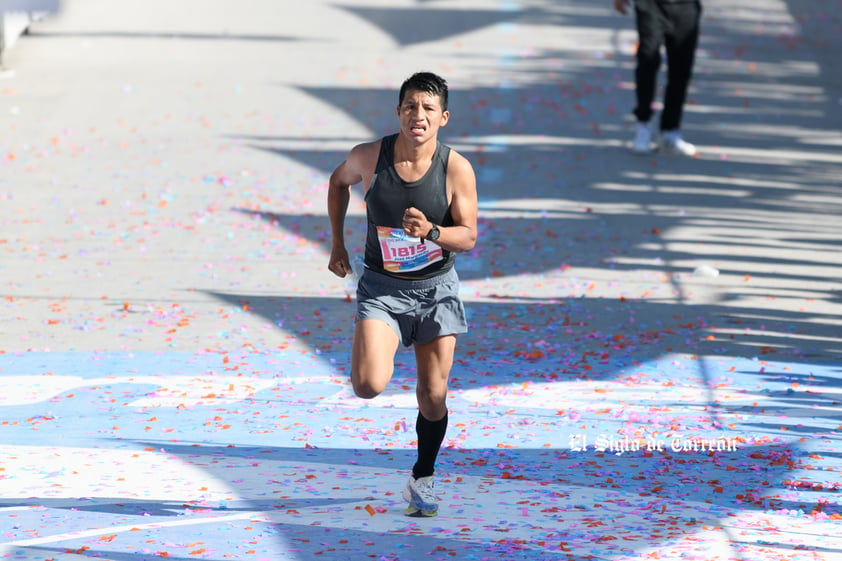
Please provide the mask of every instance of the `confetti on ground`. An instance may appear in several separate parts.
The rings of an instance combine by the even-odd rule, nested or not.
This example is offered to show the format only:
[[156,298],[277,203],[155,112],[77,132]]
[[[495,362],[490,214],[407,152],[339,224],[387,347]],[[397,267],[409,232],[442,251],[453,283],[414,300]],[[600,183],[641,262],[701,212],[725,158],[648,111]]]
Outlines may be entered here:
[[[0,95],[5,116],[0,137],[0,334],[0,560],[130,559],[464,561],[572,560],[829,561],[839,558],[842,314],[838,216],[842,213],[839,94],[834,85],[841,13],[825,3],[707,0],[698,64],[684,120],[701,154],[692,160],[632,157],[622,146],[631,132],[633,21],[586,0],[398,5],[312,1],[293,18],[270,0],[256,1],[236,17],[215,0],[198,12],[153,1],[139,11],[113,13],[100,3],[64,2],[62,12],[36,22],[3,57]],[[328,176],[351,146],[395,127],[395,91],[406,74],[423,66],[450,79],[452,117],[442,135],[475,164],[480,196],[479,246],[458,259],[471,332],[460,340],[448,398],[450,425],[438,466],[439,517],[405,517],[401,490],[414,460],[416,409],[412,352],[400,350],[391,386],[374,401],[358,400],[348,384],[354,291],[349,283],[326,272],[331,233],[324,206]],[[362,193],[354,187],[345,229],[351,252],[359,258],[366,226]]]

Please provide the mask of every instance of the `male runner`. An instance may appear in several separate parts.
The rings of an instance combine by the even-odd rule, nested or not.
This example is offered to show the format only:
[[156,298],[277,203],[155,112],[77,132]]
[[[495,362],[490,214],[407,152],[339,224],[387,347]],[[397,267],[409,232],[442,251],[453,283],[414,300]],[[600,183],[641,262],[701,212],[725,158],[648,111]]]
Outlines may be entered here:
[[369,400],[384,391],[394,372],[394,359],[399,344],[414,347],[417,374],[416,393],[419,411],[416,424],[417,460],[402,495],[408,503],[407,514],[415,516],[436,516],[438,508],[433,479],[435,463],[449,423],[446,400],[457,335],[468,331],[463,304],[459,298],[458,277],[454,268],[455,254],[473,249],[477,236],[477,196],[474,170],[466,158],[438,141],[438,131],[449,122],[447,82],[435,73],[423,72],[414,74],[401,85],[397,110],[400,132],[354,147],[329,178],[328,209],[333,239],[328,269],[341,278],[352,272],[343,234],[351,186],[362,181],[365,194],[368,228],[365,249],[365,267],[357,288],[357,311],[351,359],[351,380],[356,395]]

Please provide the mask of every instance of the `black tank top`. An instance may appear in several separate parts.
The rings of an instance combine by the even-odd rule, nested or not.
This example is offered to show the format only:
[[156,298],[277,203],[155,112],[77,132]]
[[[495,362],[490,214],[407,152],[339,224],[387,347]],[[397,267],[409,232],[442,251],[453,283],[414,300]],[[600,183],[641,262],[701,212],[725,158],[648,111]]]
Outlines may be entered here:
[[[446,189],[447,165],[451,148],[438,142],[430,167],[423,177],[417,181],[407,182],[400,177],[394,166],[394,147],[398,134],[383,137],[374,175],[365,197],[368,227],[365,251],[365,264],[367,268],[379,273],[396,276],[384,269],[383,258],[377,227],[402,228],[402,219],[405,208],[412,207],[420,209],[432,223],[445,227],[453,225]],[[443,274],[453,267],[455,256],[453,252],[442,250],[442,260],[431,264],[422,269],[399,274],[400,277],[428,278]]]

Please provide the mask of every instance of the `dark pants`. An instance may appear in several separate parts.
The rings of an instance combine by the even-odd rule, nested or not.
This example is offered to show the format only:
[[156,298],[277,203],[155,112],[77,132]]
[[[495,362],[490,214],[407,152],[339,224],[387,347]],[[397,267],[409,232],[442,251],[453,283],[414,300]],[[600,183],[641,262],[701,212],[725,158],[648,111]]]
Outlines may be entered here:
[[661,46],[665,47],[667,58],[667,82],[660,124],[660,131],[680,129],[683,110],[692,73],[699,34],[699,24],[702,10],[700,1],[685,1],[661,2],[654,0],[635,0],[636,23],[639,37],[635,77],[636,83],[636,107],[634,113],[639,121],[648,122],[653,114],[652,106],[657,84],[657,77],[661,64]]

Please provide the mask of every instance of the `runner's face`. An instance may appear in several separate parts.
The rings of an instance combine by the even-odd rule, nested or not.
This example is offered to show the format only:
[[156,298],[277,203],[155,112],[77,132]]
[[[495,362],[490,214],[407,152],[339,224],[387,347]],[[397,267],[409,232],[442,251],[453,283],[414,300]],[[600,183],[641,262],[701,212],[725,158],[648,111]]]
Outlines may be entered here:
[[405,94],[402,102],[397,109],[402,131],[407,137],[422,140],[426,140],[436,137],[439,128],[446,125],[449,115],[449,111],[442,111],[439,96],[416,90],[409,90]]

